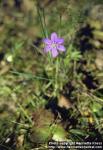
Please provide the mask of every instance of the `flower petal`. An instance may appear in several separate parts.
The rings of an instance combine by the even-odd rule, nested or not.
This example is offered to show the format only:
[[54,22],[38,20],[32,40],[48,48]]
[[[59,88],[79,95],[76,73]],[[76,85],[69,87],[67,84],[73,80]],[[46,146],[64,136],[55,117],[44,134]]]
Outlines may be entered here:
[[58,52],[56,48],[52,48],[51,53],[52,53],[52,57],[56,57],[58,54]]
[[60,51],[65,51],[67,49],[62,45],[58,45],[57,49]]
[[44,43],[49,45],[50,43],[51,45],[51,40],[47,38],[43,39],[43,41]]
[[44,51],[46,54],[49,50],[50,52],[52,48],[50,47],[52,46],[47,45],[48,46],[45,46]]
[[57,39],[57,34],[55,32],[51,34],[51,40],[55,42]]
[[56,42],[59,44],[63,44],[64,43],[64,39],[62,38],[57,38]]

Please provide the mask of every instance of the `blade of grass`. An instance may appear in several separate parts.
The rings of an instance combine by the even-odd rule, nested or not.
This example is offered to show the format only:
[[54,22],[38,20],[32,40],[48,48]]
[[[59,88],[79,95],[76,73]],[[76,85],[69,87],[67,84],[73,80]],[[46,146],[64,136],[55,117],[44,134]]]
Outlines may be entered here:
[[27,73],[14,71],[9,71],[12,73],[16,75],[23,76],[24,78],[33,79],[43,80],[50,81],[54,79],[49,79],[44,77],[36,76],[32,75],[31,73]]
[[43,23],[41,14],[40,9],[39,3],[38,0],[36,1],[37,3],[37,11],[40,23],[42,31],[43,36],[46,37],[45,30]]

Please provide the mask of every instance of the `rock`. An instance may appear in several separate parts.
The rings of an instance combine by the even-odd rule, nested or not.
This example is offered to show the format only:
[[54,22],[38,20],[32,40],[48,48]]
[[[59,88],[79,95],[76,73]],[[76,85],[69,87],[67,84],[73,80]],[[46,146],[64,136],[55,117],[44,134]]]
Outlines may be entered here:
[[102,70],[103,70],[103,50],[98,50],[100,51],[96,51],[96,57],[95,62],[97,69]]

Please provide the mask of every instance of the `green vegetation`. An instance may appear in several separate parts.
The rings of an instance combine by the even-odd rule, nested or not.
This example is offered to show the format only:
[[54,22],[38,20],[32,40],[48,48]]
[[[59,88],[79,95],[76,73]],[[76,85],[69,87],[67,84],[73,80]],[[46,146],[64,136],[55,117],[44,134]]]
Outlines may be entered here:
[[[103,44],[102,46],[103,38],[103,4],[102,0],[72,0],[52,1],[46,0],[42,1],[38,0],[11,0],[9,1],[5,0],[0,2],[0,150],[35,150],[37,149],[44,150],[48,149],[48,142],[51,141],[85,142],[99,142],[103,141]],[[44,44],[42,40],[46,37],[48,37],[54,32],[64,39],[64,45],[67,51],[60,53],[55,59],[48,53],[44,53]]]

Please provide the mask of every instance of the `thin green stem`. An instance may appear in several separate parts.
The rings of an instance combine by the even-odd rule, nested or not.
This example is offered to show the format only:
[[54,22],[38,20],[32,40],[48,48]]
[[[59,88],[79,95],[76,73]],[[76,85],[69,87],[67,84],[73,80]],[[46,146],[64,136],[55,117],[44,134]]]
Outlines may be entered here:
[[37,0],[37,11],[39,18],[42,31],[42,32],[44,36],[45,38],[46,36],[45,31],[43,23],[41,14],[38,2]]
[[48,33],[47,28],[45,17],[45,12],[43,8],[43,21],[45,30],[45,34],[47,38],[48,37]]
[[62,21],[62,15],[60,13],[59,20],[60,20],[59,27],[59,36],[61,36],[61,29],[62,23],[61,25]]
[[57,58],[56,63],[56,67],[55,78],[55,82],[54,91],[54,95],[57,96],[58,84],[58,80],[59,68],[59,58]]
[[28,116],[27,112],[25,110],[22,106],[21,104],[17,103],[17,104],[24,115],[32,125],[32,121],[30,117],[31,116]]

